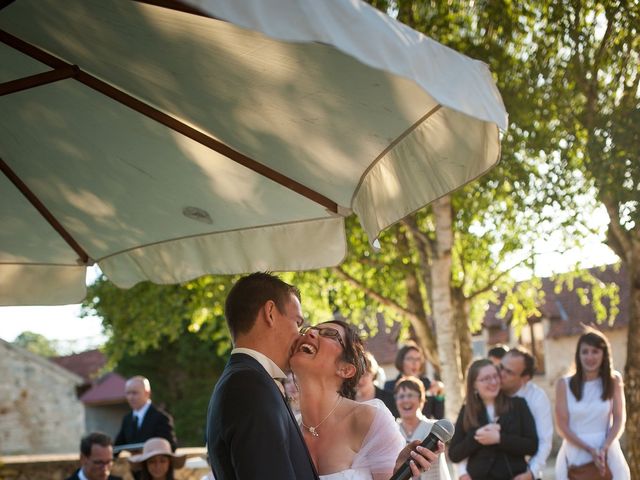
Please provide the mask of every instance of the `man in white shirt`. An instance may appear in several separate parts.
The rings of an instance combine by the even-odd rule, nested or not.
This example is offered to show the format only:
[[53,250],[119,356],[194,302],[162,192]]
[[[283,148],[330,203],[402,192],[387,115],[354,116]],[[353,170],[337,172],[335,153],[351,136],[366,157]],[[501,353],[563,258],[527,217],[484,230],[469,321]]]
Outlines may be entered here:
[[533,382],[531,381],[535,372],[535,359],[528,351],[520,347],[517,347],[508,351],[501,361],[499,367],[501,371],[502,391],[510,396],[517,396],[525,399],[535,421],[538,438],[538,449],[529,461],[529,471],[516,476],[513,480],[532,480],[542,478],[546,462],[551,450],[553,430],[552,413],[550,401],[545,392]]
[[[552,446],[553,427],[551,406],[549,398],[543,390],[531,381],[535,372],[535,359],[529,352],[519,346],[510,350],[503,356],[498,365],[501,373],[501,388],[504,393],[510,396],[517,396],[525,399],[534,419],[538,438],[538,450],[529,460],[527,472],[515,476],[513,480],[531,480],[542,479],[544,468]],[[469,476],[466,470],[466,462],[456,463],[459,480],[468,480]]]

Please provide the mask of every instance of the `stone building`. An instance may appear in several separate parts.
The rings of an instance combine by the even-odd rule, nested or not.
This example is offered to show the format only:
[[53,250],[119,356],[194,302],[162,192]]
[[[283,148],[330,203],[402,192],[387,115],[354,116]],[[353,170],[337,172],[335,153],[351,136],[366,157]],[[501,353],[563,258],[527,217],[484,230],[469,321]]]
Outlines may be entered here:
[[64,453],[77,451],[79,441],[84,431],[84,407],[77,397],[76,387],[83,382],[80,377],[42,357],[6,342],[0,339],[0,418],[0,455],[15,455],[37,453]]
[[105,355],[100,350],[89,350],[71,355],[50,358],[51,361],[77,375],[83,379],[82,384],[78,386],[77,391],[78,396],[85,408],[85,428],[86,432],[98,430],[106,433],[114,438],[119,430],[123,416],[131,410],[124,395],[126,379],[117,373],[105,371],[107,360]]

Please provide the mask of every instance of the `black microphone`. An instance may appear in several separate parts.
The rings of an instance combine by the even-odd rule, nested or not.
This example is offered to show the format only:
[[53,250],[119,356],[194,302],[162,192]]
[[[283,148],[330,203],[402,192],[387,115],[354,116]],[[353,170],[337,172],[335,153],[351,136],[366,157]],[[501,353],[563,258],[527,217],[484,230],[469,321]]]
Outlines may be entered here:
[[[448,419],[440,419],[432,427],[430,432],[420,445],[434,452],[438,449],[438,441],[442,441],[445,444],[450,441],[454,434],[455,429],[453,424]],[[402,465],[390,479],[391,480],[409,480],[412,476],[410,465],[411,458]]]

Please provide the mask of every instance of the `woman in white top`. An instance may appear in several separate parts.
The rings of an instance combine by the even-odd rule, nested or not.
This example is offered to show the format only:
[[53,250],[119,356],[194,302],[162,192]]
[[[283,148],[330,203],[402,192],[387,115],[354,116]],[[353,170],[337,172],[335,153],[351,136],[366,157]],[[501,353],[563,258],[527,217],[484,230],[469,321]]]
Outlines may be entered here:
[[[418,377],[408,376],[399,379],[395,385],[394,390],[394,395],[398,412],[401,417],[396,420],[401,433],[407,443],[417,440],[422,441],[430,432],[436,420],[427,419],[422,412],[426,398],[426,394],[423,383]],[[440,455],[430,470],[421,474],[421,480],[450,480],[450,477],[445,458]]]
[[605,336],[599,331],[589,328],[578,340],[575,356],[575,374],[559,379],[556,385],[556,423],[559,433],[564,439],[558,454],[556,464],[556,480],[567,480],[569,467],[583,465],[593,462],[600,471],[604,472],[606,463],[610,470],[614,480],[630,480],[630,471],[619,444],[619,438],[623,431],[625,420],[625,408],[623,383],[621,375],[613,369],[610,344]]
[[[354,401],[357,384],[365,369],[364,350],[362,342],[351,326],[342,321],[333,321],[302,329],[300,338],[293,348],[290,364],[299,386],[302,431],[311,456],[322,480],[387,480],[392,474],[396,466],[409,456],[399,456],[405,445],[393,417],[381,401],[376,399],[362,403]],[[418,450],[428,461],[435,461],[436,455],[418,446]],[[413,475],[418,476],[420,471],[414,462],[412,469]],[[412,458],[421,463],[412,451]]]

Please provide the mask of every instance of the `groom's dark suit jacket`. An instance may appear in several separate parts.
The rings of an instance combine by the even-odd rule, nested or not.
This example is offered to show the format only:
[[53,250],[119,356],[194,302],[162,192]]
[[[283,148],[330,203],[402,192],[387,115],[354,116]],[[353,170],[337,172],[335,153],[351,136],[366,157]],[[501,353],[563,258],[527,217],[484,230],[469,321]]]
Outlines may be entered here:
[[142,426],[135,432],[134,425],[133,412],[127,414],[123,418],[120,430],[114,442],[114,445],[122,445],[134,443],[141,443],[153,437],[161,437],[167,439],[171,445],[173,451],[175,451],[177,444],[176,437],[174,432],[173,421],[172,417],[166,413],[158,409],[151,403],[143,419]]
[[216,385],[210,401],[207,422],[207,440],[209,457],[216,480],[263,480],[267,478],[282,480],[310,480],[318,478],[297,423],[282,394],[269,374],[255,359],[248,355],[238,353],[232,355]]

